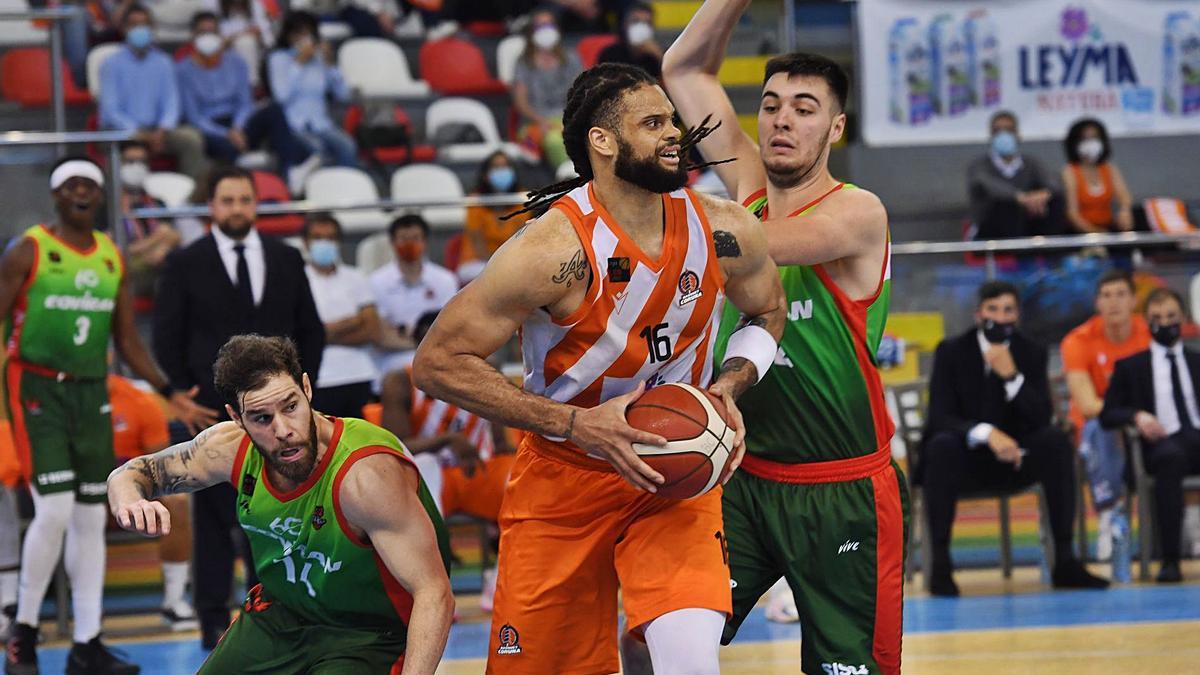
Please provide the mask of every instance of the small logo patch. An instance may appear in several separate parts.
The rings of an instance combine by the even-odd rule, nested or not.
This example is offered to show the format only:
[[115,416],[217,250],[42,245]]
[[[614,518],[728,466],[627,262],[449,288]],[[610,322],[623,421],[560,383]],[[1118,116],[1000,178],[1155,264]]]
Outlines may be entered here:
[[608,260],[608,276],[610,281],[616,283],[624,283],[629,281],[631,277],[631,270],[630,259],[627,257],[610,257]]
[[865,664],[854,665],[835,662],[831,663],[821,663],[822,671],[828,675],[869,675],[869,670]]
[[250,474],[244,474],[241,489],[242,494],[248,497],[253,495],[256,485],[256,478]]
[[838,553],[839,555],[843,553],[854,551],[858,551],[861,542],[847,540],[846,542],[839,546]]
[[34,416],[41,415],[42,411],[40,401],[36,399],[30,399],[25,401],[24,406],[28,415]]
[[315,508],[311,518],[311,523],[314,529],[318,530],[322,528],[326,522],[323,506],[319,505],[315,507]]
[[685,270],[680,276],[678,288],[681,294],[678,304],[682,307],[696,300],[701,297],[703,293],[700,287],[700,281],[698,275],[694,272],[690,270]]
[[52,250],[48,254],[48,258],[51,263],[60,263],[62,259],[60,253]]
[[519,635],[517,630],[510,624],[504,624],[500,629],[498,633],[499,643],[497,650],[497,655],[508,655],[521,653],[522,649],[519,645]]

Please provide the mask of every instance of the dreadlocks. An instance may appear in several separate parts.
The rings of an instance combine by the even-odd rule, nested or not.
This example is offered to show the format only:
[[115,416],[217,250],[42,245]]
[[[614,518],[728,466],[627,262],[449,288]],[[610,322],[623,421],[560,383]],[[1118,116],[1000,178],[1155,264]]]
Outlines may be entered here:
[[[591,180],[594,176],[587,149],[587,134],[592,127],[599,126],[612,130],[618,129],[623,93],[641,86],[658,85],[657,81],[643,69],[626,64],[604,63],[584,71],[575,80],[570,88],[563,116],[563,140],[566,152],[573,164],[577,177],[550,185],[531,192],[522,209],[507,214],[501,218],[506,220],[522,213],[544,209],[561,197]],[[686,162],[692,148],[721,125],[706,126],[712,116],[708,117],[681,137],[679,155],[681,162]],[[685,171],[734,161],[727,159],[693,165],[685,164]]]

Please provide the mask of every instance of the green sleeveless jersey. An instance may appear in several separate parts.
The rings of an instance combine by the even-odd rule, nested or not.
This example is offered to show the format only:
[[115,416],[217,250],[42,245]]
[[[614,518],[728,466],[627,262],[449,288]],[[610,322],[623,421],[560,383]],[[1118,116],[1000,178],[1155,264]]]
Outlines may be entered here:
[[[362,419],[332,417],[335,427],[329,446],[307,481],[288,493],[271,485],[264,461],[247,434],[239,449],[231,478],[237,492],[238,519],[250,542],[255,569],[267,596],[314,624],[398,631],[405,631],[412,608],[412,597],[393,577],[373,547],[354,536],[339,509],[338,490],[349,469],[358,460],[374,454],[391,453],[411,462],[411,457],[393,434]],[[444,564],[449,564],[449,542],[446,530],[432,498],[422,480],[418,496],[435,528]]]
[[10,357],[85,378],[104,378],[107,373],[107,353],[113,313],[123,272],[122,258],[114,243],[102,232],[93,232],[95,242],[89,250],[79,250],[58,238],[44,225],[35,225],[24,233],[35,245],[34,263],[14,306],[6,340]]
[[[885,405],[882,383],[876,367],[876,352],[885,327],[890,294],[890,238],[877,292],[872,297],[856,301],[846,296],[821,265],[778,267],[789,310],[776,358],[764,378],[737,401],[746,425],[747,452],[768,460],[792,464],[846,459],[871,454],[889,442],[895,428]],[[727,303],[715,347],[716,364],[721,364],[730,337],[741,317],[735,307]],[[763,189],[746,200],[746,205],[761,219],[766,219],[766,193]],[[792,215],[805,214],[836,189],[852,189],[854,185],[844,184]]]

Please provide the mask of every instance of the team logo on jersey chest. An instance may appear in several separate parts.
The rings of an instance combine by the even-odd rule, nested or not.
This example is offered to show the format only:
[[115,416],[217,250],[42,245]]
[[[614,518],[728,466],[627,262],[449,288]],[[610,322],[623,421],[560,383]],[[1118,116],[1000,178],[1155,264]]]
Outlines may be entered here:
[[624,283],[629,281],[631,277],[631,270],[630,259],[627,257],[610,257],[608,260],[608,275],[610,282],[617,283]]
[[680,294],[678,303],[681,307],[693,302],[702,296],[703,292],[700,287],[700,280],[697,274],[690,270],[686,270],[681,274],[678,285]]
[[311,519],[311,523],[314,529],[318,530],[322,528],[326,522],[323,506],[317,505],[314,510]]
[[48,258],[51,263],[60,263],[62,259],[61,255],[59,252],[51,250],[48,254]]

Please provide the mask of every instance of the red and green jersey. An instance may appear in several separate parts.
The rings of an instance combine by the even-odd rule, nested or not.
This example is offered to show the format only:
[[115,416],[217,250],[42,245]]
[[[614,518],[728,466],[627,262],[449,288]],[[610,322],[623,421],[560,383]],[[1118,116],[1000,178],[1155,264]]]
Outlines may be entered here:
[[6,338],[8,354],[20,360],[86,378],[104,378],[107,374],[107,351],[123,268],[121,256],[115,244],[102,232],[93,232],[94,244],[87,250],[78,249],[58,238],[45,225],[35,225],[23,234],[34,243],[35,251],[33,266],[15,303]]
[[[301,617],[316,624],[402,630],[407,626],[413,602],[410,594],[395,580],[374,548],[353,533],[341,512],[338,491],[349,469],[362,458],[381,453],[391,454],[411,463],[411,457],[393,434],[362,419],[332,418],[335,427],[328,447],[307,481],[288,493],[271,485],[263,459],[247,435],[243,440],[230,478],[237,491],[238,519],[250,542],[256,571],[267,595]],[[444,563],[448,566],[449,544],[446,530],[423,480],[419,485],[419,497],[435,529]],[[388,501],[389,495],[380,493],[377,498]]]
[[[871,454],[889,443],[894,427],[884,402],[882,383],[876,367],[876,352],[885,327],[890,294],[890,237],[877,291],[868,299],[852,300],[836,285],[822,265],[778,267],[788,304],[788,317],[775,360],[764,378],[737,401],[746,425],[746,452],[779,463],[805,463],[847,459]],[[736,308],[727,303],[716,344],[716,363],[721,363],[730,336],[741,318]],[[767,217],[766,193],[763,189],[746,200],[746,204],[761,220]],[[810,211],[823,199],[839,189],[853,189],[854,185],[843,184],[791,215],[796,216]]]

